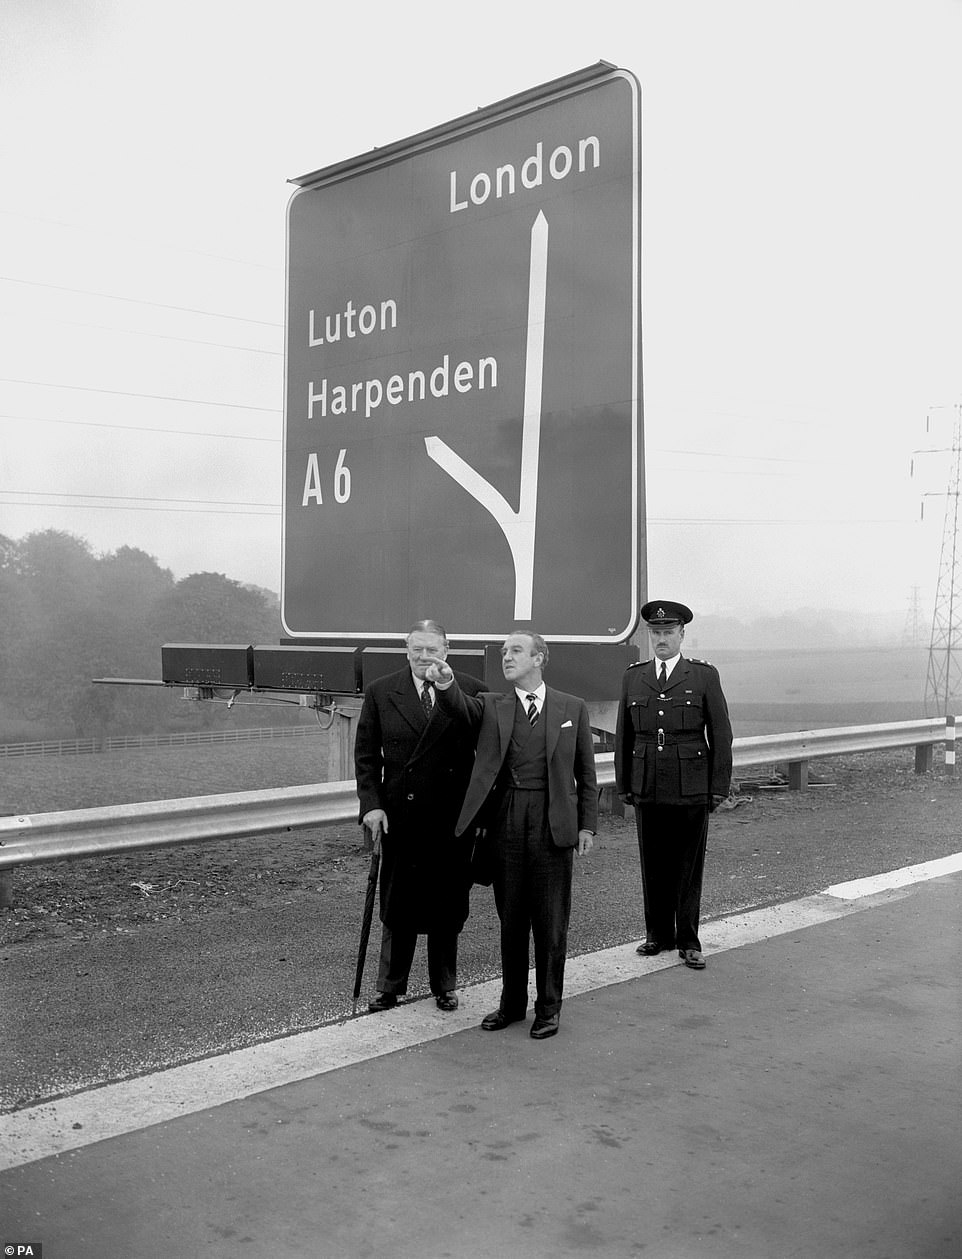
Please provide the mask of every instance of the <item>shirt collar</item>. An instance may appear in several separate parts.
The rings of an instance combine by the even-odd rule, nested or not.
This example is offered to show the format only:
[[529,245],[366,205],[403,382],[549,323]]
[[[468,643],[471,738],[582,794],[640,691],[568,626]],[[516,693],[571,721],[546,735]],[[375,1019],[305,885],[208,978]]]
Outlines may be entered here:
[[675,667],[682,657],[680,652],[672,658],[662,661],[656,657],[654,661],[656,677],[660,672],[663,663],[666,670],[666,677],[670,677]]
[[536,696],[535,697],[538,710],[540,712],[544,702],[546,694],[546,685],[543,681],[539,686],[530,690],[515,688],[518,697],[524,705],[529,694]]
[[419,697],[421,696],[424,687],[426,683],[424,679],[418,678],[412,669],[411,671],[412,679]]

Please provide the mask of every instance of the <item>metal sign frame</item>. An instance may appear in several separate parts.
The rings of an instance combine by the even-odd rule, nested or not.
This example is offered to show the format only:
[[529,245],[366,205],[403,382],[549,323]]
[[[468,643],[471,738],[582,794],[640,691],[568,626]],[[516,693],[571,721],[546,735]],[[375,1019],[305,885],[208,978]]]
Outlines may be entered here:
[[[285,376],[282,620],[287,634],[299,640],[382,640],[400,635],[419,616],[434,615],[448,624],[452,641],[476,642],[501,638],[512,629],[535,629],[557,643],[622,643],[635,632],[645,579],[640,280],[640,87],[632,74],[603,62],[392,145],[301,177],[289,204]],[[480,289],[496,266],[511,273],[511,311],[502,318],[496,284],[475,315],[458,289],[458,266],[470,267]],[[604,125],[568,142],[529,142],[534,119],[548,137],[554,120],[600,116]],[[430,172],[434,214],[442,171],[447,218],[442,232],[427,213],[421,235],[418,198],[425,199],[423,170]],[[398,434],[391,427],[418,375],[425,418]],[[528,136],[516,162],[479,159],[488,140],[502,145],[515,134]],[[418,314],[415,337],[403,326],[406,306],[372,282],[388,272]],[[500,443],[486,465],[464,437],[481,428],[481,416]],[[578,472],[590,482],[585,498],[598,520],[578,514]],[[438,505],[435,516],[408,525],[429,491]],[[408,374],[413,347],[438,353]],[[333,607],[334,623],[318,626],[317,603]],[[461,528],[461,555],[444,553],[455,528]],[[370,504],[360,510],[355,492],[364,480]],[[384,584],[359,616],[352,614],[380,581]],[[617,152],[615,177],[603,165],[610,148]],[[591,290],[593,252],[598,256],[598,293]],[[609,388],[615,391],[598,404],[590,389]],[[339,299],[313,302],[325,287]],[[566,320],[566,355],[556,333]],[[432,588],[434,567],[448,565]],[[558,575],[545,595],[546,572]],[[380,553],[394,545],[393,565]]]

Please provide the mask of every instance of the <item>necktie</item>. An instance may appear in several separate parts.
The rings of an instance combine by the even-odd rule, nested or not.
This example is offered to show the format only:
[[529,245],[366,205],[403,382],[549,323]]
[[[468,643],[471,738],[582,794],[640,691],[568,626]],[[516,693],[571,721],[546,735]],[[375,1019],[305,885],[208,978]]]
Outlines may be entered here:
[[431,688],[432,684],[426,680],[422,686],[421,697],[421,701],[422,707],[427,718],[431,718],[433,707]]
[[535,725],[539,717],[536,701],[536,696],[533,694],[527,694],[526,699],[528,703],[527,710],[528,721],[531,726]]
[[658,677],[658,683],[660,691],[664,691],[667,684],[667,674],[665,662],[662,662]]

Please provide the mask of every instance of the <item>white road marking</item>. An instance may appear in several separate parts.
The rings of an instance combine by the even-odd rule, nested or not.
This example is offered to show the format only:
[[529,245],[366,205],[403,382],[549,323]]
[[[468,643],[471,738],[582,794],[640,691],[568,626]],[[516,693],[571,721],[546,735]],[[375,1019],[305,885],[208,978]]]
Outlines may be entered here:
[[859,899],[876,893],[895,889],[962,870],[962,853],[957,853],[946,857],[873,876],[833,885],[825,889],[825,894],[842,899]]
[[[446,1036],[476,1028],[484,1014],[498,1005],[501,981],[495,980],[461,989],[459,1010],[444,1015],[431,1000],[415,1001],[382,1014],[365,1016],[40,1104],[0,1116],[0,1170],[11,1168],[215,1107],[280,1086],[313,1077]],[[962,870],[962,852],[951,856],[865,879],[834,885],[823,893],[766,908],[734,914],[702,925],[701,934],[706,953],[713,955],[858,912],[860,900]],[[675,950],[650,958],[639,957],[631,943],[568,959],[565,978],[566,998],[634,979],[681,964]]]

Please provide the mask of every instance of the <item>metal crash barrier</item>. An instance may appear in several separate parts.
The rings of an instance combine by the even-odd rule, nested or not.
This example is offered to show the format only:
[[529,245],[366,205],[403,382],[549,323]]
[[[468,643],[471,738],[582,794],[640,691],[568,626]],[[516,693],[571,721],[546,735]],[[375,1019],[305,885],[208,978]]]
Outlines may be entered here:
[[[27,815],[0,816],[0,874],[16,866],[250,836],[309,827],[320,827],[357,822],[358,807],[355,781],[347,781]],[[916,772],[930,770],[934,745],[946,744],[946,772],[954,772],[955,718],[935,719],[738,738],[734,740],[734,769],[789,763],[789,788],[806,788],[809,760],[869,751],[914,747]],[[596,758],[599,788],[610,790],[614,785],[613,752],[601,752]]]

